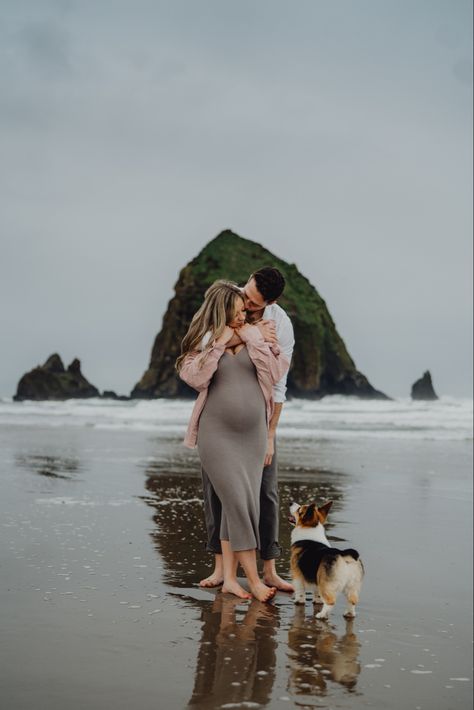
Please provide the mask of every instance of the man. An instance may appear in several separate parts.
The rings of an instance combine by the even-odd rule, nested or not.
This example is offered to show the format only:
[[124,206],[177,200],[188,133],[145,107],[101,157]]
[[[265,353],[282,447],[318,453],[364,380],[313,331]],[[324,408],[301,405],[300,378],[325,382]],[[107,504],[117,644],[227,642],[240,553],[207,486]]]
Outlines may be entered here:
[[[285,399],[287,374],[274,388],[275,409],[269,425],[269,429],[260,496],[260,518],[259,529],[261,546],[260,553],[263,563],[263,579],[266,584],[282,591],[292,592],[294,588],[277,574],[275,560],[282,554],[278,541],[279,512],[277,470],[277,457],[275,445],[275,434]],[[252,274],[242,290],[248,321],[257,325],[268,342],[277,340],[283,353],[291,360],[294,344],[294,335],[291,320],[277,302],[284,289],[285,279],[278,269],[271,267],[265,267]],[[207,550],[215,553],[215,568],[210,576],[200,582],[201,587],[218,587],[223,581],[223,564],[219,536],[221,513],[220,501],[203,469],[203,487],[208,537]],[[228,345],[233,346],[241,342],[237,332]]]

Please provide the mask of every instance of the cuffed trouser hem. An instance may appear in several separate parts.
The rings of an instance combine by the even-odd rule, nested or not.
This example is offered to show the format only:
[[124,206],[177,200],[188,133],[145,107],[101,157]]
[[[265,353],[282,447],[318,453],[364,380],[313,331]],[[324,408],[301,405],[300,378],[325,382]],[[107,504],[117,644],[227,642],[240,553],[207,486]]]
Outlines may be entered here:
[[215,546],[209,543],[205,543],[204,546],[205,550],[210,553],[215,554],[222,554],[222,549],[220,545],[219,546]]
[[282,553],[282,549],[280,545],[275,541],[272,545],[260,551],[260,558],[264,561],[266,561],[274,559],[278,559]]

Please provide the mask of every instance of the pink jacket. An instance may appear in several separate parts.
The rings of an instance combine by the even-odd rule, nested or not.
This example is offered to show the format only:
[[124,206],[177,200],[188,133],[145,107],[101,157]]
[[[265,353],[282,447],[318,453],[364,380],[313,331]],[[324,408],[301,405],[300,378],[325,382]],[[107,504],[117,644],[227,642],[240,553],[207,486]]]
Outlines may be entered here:
[[[258,327],[252,327],[245,330],[240,336],[247,348],[249,356],[256,368],[258,381],[262,390],[266,404],[267,427],[274,411],[273,392],[273,385],[277,383],[288,370],[290,363],[287,357],[281,352],[277,344],[266,343]],[[195,448],[196,444],[200,417],[207,398],[208,388],[214,374],[217,369],[219,361],[225,350],[225,345],[214,344],[210,350],[193,352],[188,354],[183,363],[179,374],[180,378],[200,393],[195,403],[184,441],[185,446],[189,448]],[[201,368],[200,365],[205,353],[207,357]]]

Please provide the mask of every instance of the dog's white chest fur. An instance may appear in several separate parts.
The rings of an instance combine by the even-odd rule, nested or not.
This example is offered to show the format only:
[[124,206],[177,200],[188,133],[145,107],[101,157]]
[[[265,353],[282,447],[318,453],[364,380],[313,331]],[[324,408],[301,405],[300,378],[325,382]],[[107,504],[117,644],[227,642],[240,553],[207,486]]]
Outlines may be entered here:
[[291,533],[291,544],[305,540],[309,540],[323,544],[331,548],[331,546],[325,535],[324,525],[319,524],[315,527],[294,527]]

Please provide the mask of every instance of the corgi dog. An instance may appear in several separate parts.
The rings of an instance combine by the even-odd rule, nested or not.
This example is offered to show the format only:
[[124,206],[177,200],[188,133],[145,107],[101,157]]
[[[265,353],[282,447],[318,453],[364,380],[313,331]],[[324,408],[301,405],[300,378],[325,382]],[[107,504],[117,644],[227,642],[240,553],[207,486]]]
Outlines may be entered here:
[[343,591],[347,600],[347,607],[344,615],[347,619],[355,617],[355,607],[358,602],[361,585],[364,574],[364,568],[357,551],[353,549],[340,550],[332,547],[326,537],[324,527],[332,500],[319,507],[314,503],[303,505],[294,502],[290,507],[290,521],[294,525],[291,535],[291,572],[295,593],[294,604],[305,604],[305,593],[307,589],[313,592],[313,603],[323,603],[322,609],[315,616],[320,619],[327,619],[336,602],[339,593]]

